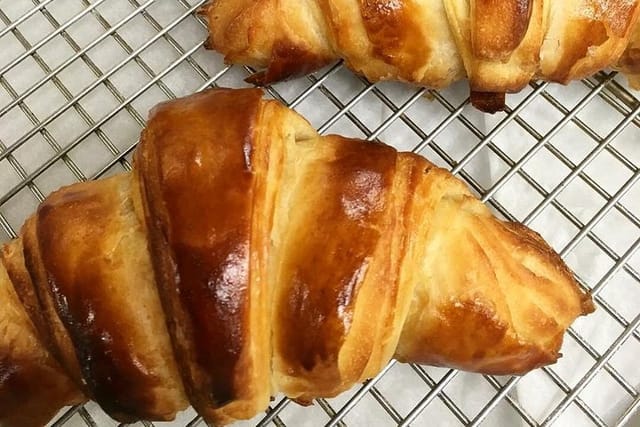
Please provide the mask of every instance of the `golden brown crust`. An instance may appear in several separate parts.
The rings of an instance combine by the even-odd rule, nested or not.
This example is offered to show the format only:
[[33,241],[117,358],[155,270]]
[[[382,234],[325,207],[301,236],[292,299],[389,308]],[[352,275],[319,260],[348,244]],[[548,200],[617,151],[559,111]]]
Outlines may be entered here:
[[432,54],[429,47],[416,42],[427,37],[425,28],[415,20],[417,5],[413,0],[401,0],[391,3],[386,0],[359,0],[362,18],[369,40],[372,45],[372,55],[393,66],[401,73],[400,78],[410,81]]
[[[399,153],[385,145],[334,136],[320,137],[303,118],[275,101],[263,101],[260,89],[228,90],[217,89],[160,105],[151,116],[135,159],[133,174],[71,186],[50,195],[23,228],[21,239],[4,248],[11,276],[0,265],[0,290],[13,289],[12,280],[22,294],[0,300],[0,323],[7,312],[11,334],[0,335],[0,356],[8,355],[9,377],[27,381],[0,383],[0,392],[28,390],[38,370],[64,389],[72,379],[114,416],[124,420],[145,416],[158,420],[171,418],[184,402],[180,381],[181,376],[190,402],[209,424],[223,424],[252,417],[268,405],[269,396],[280,392],[301,402],[332,396],[378,373],[391,357],[494,374],[519,374],[557,360],[564,333],[577,316],[593,311],[592,299],[578,287],[570,270],[538,234],[519,224],[500,221],[455,177],[415,154]],[[40,414],[49,413],[67,401],[53,400],[50,406],[26,399]],[[13,336],[23,331],[32,344],[11,347]],[[18,414],[0,406],[0,418]],[[23,242],[24,263],[14,254]],[[53,357],[39,359],[47,351]]]
[[471,44],[473,53],[477,58],[485,60],[505,60],[522,42],[528,29],[533,7],[533,0],[476,0],[471,2],[471,13],[470,17],[471,27]]
[[37,227],[40,255],[57,313],[73,344],[85,383],[92,399],[97,401],[112,417],[123,422],[133,422],[143,419],[172,420],[178,411],[186,408],[186,403],[157,300],[153,283],[149,281],[151,268],[144,237],[136,220],[130,200],[129,176],[119,176],[107,180],[82,183],[54,193],[45,200],[38,210]]
[[[458,50],[464,62],[467,75],[472,92],[495,92],[499,93],[519,91],[528,84],[535,74],[539,64],[540,48],[544,36],[545,22],[544,0],[533,0],[528,6],[512,4],[510,16],[501,20],[505,19],[513,25],[521,27],[522,36],[519,31],[517,37],[522,37],[520,42],[509,52],[504,46],[500,52],[496,50],[492,55],[503,55],[498,59],[484,58],[488,55],[479,55],[475,52],[481,47],[473,45],[473,32],[477,24],[472,14],[478,13],[480,8],[484,10],[483,17],[488,20],[490,15],[501,9],[493,3],[489,4],[475,4],[475,11],[466,0],[445,0],[448,21],[452,29],[452,34],[456,42]],[[499,25],[495,25],[492,34],[487,34],[488,38],[498,37]],[[525,12],[527,16],[527,24],[523,23]]]
[[618,64],[618,66],[622,67],[625,72],[630,73],[636,73],[640,72],[640,26],[637,26],[635,29],[630,42],[622,56]]
[[3,262],[14,289],[29,317],[38,332],[40,339],[47,339],[47,332],[46,321],[30,275],[25,263],[23,243],[21,238],[17,238],[0,248],[0,258]]
[[633,37],[640,13],[637,0],[578,0],[555,2],[547,0],[377,0],[216,0],[202,11],[209,21],[210,37],[207,46],[223,53],[228,62],[267,68],[255,78],[260,83],[313,71],[341,57],[351,69],[372,81],[393,79],[431,87],[442,87],[467,76],[472,91],[504,93],[519,91],[535,78],[563,83],[582,78],[603,69],[616,66],[631,76],[635,75]]
[[[225,406],[237,401],[254,401],[256,392],[252,385],[254,381],[268,382],[264,366],[269,349],[259,349],[263,356],[251,354],[250,345],[256,325],[251,324],[250,312],[257,299],[251,292],[251,225],[255,179],[254,150],[256,149],[254,135],[262,94],[260,90],[245,90],[242,97],[233,91],[216,91],[214,98],[207,92],[195,95],[179,104],[165,104],[154,108],[135,160],[140,174],[157,280],[165,308],[172,320],[171,329],[174,345],[189,397],[194,407],[212,421],[219,422],[225,411]],[[212,119],[225,126],[210,126]],[[257,397],[266,401],[267,395]]]
[[417,208],[424,223],[416,225],[418,230],[426,230],[424,235],[418,234],[426,246],[416,249],[423,260],[412,273],[418,284],[396,356],[400,360],[454,367],[471,371],[496,374],[520,374],[556,361],[565,329],[577,316],[591,312],[590,297],[579,288],[570,271],[555,252],[537,234],[521,224],[505,223],[498,220],[463,186],[446,171],[433,167],[422,178],[422,182],[416,190]]
[[[381,240],[381,251],[374,257],[381,256],[386,257],[390,263],[385,276],[375,279],[380,285],[374,291],[383,298],[383,302],[376,301],[374,307],[366,314],[366,326],[375,325],[370,316],[371,311],[378,313],[376,317],[378,332],[375,336],[375,344],[362,378],[372,378],[386,365],[393,356],[399,342],[402,329],[407,317],[416,283],[411,276],[403,273],[403,268],[412,264],[409,260],[413,231],[416,225],[414,214],[415,213],[413,196],[420,177],[430,165],[426,160],[414,154],[400,153],[396,156],[396,170],[392,190],[393,198],[389,208],[390,221],[392,229],[391,238]],[[372,334],[366,330],[365,334]]]
[[627,45],[616,66],[616,68],[622,71],[628,77],[630,86],[636,90],[640,88],[640,25],[636,24],[631,34]]
[[571,81],[572,67],[582,59],[586,57],[589,50],[594,46],[602,46],[609,38],[605,25],[602,22],[584,19],[582,20],[569,21],[566,27],[567,35],[564,41],[565,45],[563,52],[556,65],[556,69],[547,75],[552,81],[565,82]]
[[549,25],[543,46],[539,73],[543,78],[564,83],[590,75],[605,68],[615,66],[629,41],[629,37],[637,24],[639,10],[637,1],[615,0],[608,0],[604,2],[593,0],[579,0],[574,6],[564,2],[551,3],[549,7]]
[[285,41],[276,41],[274,44],[271,58],[266,70],[255,73],[246,79],[247,82],[260,86],[264,86],[291,78],[303,76],[315,71],[332,62],[333,58],[327,58],[319,56],[303,47],[289,44]]
[[69,376],[86,396],[90,396],[90,392],[86,386],[86,383],[82,377],[81,370],[72,342],[65,327],[58,315],[54,298],[48,283],[48,277],[42,261],[42,257],[37,230],[37,215],[28,218],[22,228],[21,232],[25,265],[30,274],[43,316],[45,320],[42,335],[43,340],[47,348],[60,364]]
[[2,248],[0,264],[0,331],[0,425],[11,427],[36,427],[44,425],[64,406],[80,403],[86,400],[44,346],[23,305],[12,285],[12,281],[4,267],[10,264],[13,278],[27,274],[25,269],[20,267],[20,255],[15,254],[16,244],[12,243]]
[[[240,0],[232,2],[210,2],[201,9],[200,13],[211,22],[215,22],[226,31],[210,29],[206,47],[213,48],[224,46],[225,60],[230,63],[240,63],[266,69],[271,64],[275,69],[267,72],[275,77],[287,78],[303,72],[311,72],[310,65],[303,62],[309,61],[319,68],[337,58],[326,41],[328,37],[318,19],[319,10],[315,0],[305,1],[301,8],[300,0]],[[282,11],[294,12],[299,11],[298,20],[290,21]],[[296,64],[291,58],[290,54],[305,53]]]
[[[365,310],[357,305],[398,286],[388,258],[375,256],[381,247],[389,249],[389,238],[395,233],[391,221],[392,188],[396,167],[396,151],[387,146],[334,137],[324,139],[322,153],[299,169],[297,197],[288,201],[286,209],[296,206],[295,212],[290,212],[285,231],[282,235],[276,256],[281,260],[275,309],[274,351],[276,355],[276,369],[281,371],[280,388],[286,393],[308,400],[319,395],[335,395],[360,379],[376,343],[372,334],[353,334],[360,323],[369,322],[368,331],[375,331],[375,321],[362,318],[361,312],[370,313],[370,306]],[[348,349],[350,340],[355,335],[358,342],[357,358]],[[318,274],[319,271],[331,271],[330,275]],[[302,159],[293,154],[297,163]]]

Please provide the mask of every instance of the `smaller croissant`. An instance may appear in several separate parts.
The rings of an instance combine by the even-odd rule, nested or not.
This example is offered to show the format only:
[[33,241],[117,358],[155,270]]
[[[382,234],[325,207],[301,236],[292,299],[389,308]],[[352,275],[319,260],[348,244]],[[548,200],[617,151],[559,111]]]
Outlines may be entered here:
[[279,392],[302,401],[333,396],[377,374],[391,358],[494,374],[520,374],[557,360],[564,333],[577,316],[594,310],[590,296],[581,291],[568,268],[539,235],[520,224],[500,221],[455,177],[415,154],[399,153],[389,146],[336,136],[320,136],[302,117],[273,100],[264,100],[259,89],[231,90],[215,89],[159,105],[153,110],[136,153],[133,171],[102,180],[73,184],[49,195],[23,226],[20,236],[0,249],[0,426],[39,426],[47,422],[61,407],[93,399],[116,421],[170,420],[190,404],[209,424],[220,425],[251,418],[268,407],[270,397]]
[[398,80],[433,88],[442,88],[466,77],[469,81],[472,103],[483,111],[494,112],[504,108],[505,93],[521,91],[531,80],[539,79],[566,84],[610,67],[619,69],[629,76],[632,86],[640,86],[640,27],[637,23],[640,11],[636,0],[305,0],[213,0],[200,11],[209,21],[209,36],[206,46],[224,54],[227,62],[264,69],[248,79],[252,83],[263,85],[314,71],[342,58],[348,67],[371,81]]

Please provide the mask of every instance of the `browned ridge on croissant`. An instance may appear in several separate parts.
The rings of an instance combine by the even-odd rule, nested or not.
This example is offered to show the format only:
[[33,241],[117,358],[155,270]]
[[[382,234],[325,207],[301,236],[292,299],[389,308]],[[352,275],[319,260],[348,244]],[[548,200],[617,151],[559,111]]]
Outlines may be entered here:
[[231,90],[214,89],[162,104],[153,110],[136,153],[133,172],[71,185],[49,195],[23,227],[20,237],[2,246],[0,255],[0,426],[37,426],[46,423],[61,407],[93,399],[117,421],[169,420],[190,404],[212,425],[251,418],[268,406],[270,396],[279,392],[302,401],[333,396],[378,373],[391,358],[494,374],[520,374],[557,360],[564,333],[577,316],[593,310],[591,298],[580,290],[567,267],[539,235],[520,224],[500,221],[458,179],[419,156],[398,152],[386,145],[335,136],[320,136],[302,117],[277,102],[263,99],[259,89]]
[[469,80],[472,104],[484,111],[493,112],[504,108],[504,93],[521,91],[532,80],[539,79],[563,83],[583,78],[610,67],[624,71],[633,87],[640,87],[640,26],[637,22],[640,12],[638,0],[283,0],[213,0],[200,11],[208,20],[210,33],[206,46],[224,54],[227,62],[264,69],[248,79],[252,83],[263,85],[314,71],[343,58],[348,67],[372,81],[399,80],[427,87],[442,88],[464,78]]

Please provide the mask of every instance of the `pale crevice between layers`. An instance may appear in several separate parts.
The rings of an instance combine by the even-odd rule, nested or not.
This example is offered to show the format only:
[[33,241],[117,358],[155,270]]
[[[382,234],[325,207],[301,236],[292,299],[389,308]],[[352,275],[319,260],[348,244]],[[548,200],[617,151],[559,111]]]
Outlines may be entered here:
[[213,426],[251,418],[268,406],[270,396],[280,392],[303,403],[322,397],[331,397],[378,373],[393,356],[402,361],[433,364],[492,374],[519,374],[557,360],[564,332],[577,316],[594,310],[590,297],[579,289],[569,270],[540,236],[522,225],[498,221],[461,181],[415,154],[399,153],[387,145],[336,136],[319,136],[305,119],[275,101],[264,101],[259,89],[225,90],[218,89],[162,104],[152,112],[135,157],[133,172],[98,181],[74,184],[51,194],[22,228],[21,237],[3,246],[0,277],[0,425],[41,426],[63,406],[93,399],[118,421],[170,420],[190,403]]

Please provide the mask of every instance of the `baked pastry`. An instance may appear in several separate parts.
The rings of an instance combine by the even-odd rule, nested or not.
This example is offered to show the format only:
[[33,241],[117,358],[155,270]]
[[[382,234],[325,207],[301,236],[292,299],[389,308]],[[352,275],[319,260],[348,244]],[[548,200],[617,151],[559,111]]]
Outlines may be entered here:
[[483,111],[493,112],[504,108],[504,92],[518,92],[534,79],[565,83],[588,76],[608,67],[617,68],[628,74],[633,85],[637,86],[640,73],[640,31],[637,24],[639,10],[637,0],[577,0],[561,1],[539,0],[291,0],[213,0],[200,11],[209,21],[209,34],[206,46],[224,54],[228,63],[248,65],[262,70],[250,77],[248,81],[262,85],[314,71],[341,58],[348,67],[371,81],[399,80],[434,88],[443,88],[460,79],[468,78],[471,92],[471,102]]
[[[133,172],[69,186],[49,195],[23,227],[19,238],[3,246],[0,273],[0,349],[3,373],[0,377],[0,425],[41,425],[61,406],[93,398],[117,421],[170,420],[190,403],[212,425],[254,417],[277,391],[302,401],[333,396],[378,373],[391,358],[494,374],[520,374],[557,360],[565,329],[580,315],[594,310],[590,296],[579,289],[568,268],[539,235],[520,224],[499,221],[457,178],[416,155],[397,152],[389,146],[336,136],[320,136],[302,117],[277,102],[264,100],[259,89],[230,90],[214,89],[162,104],[153,110],[136,153]],[[43,380],[60,392],[41,390]]]

